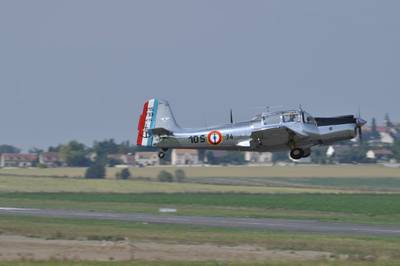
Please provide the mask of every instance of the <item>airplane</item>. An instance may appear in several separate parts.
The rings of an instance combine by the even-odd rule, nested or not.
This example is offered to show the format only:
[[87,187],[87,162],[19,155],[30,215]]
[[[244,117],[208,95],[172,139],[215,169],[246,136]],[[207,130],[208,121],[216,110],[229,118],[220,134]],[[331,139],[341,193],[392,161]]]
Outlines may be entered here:
[[359,116],[349,115],[333,117],[314,117],[305,111],[301,107],[297,110],[288,110],[276,112],[263,112],[249,121],[234,123],[231,110],[230,123],[223,125],[201,128],[181,128],[177,123],[167,100],[152,99],[145,102],[139,121],[137,142],[137,146],[155,147],[160,149],[158,155],[160,159],[164,158],[168,149],[198,149],[263,152],[289,151],[290,159],[297,160],[311,156],[311,147],[318,145],[330,145],[338,141],[353,139],[358,135],[361,141],[362,133],[362,128],[367,122]]

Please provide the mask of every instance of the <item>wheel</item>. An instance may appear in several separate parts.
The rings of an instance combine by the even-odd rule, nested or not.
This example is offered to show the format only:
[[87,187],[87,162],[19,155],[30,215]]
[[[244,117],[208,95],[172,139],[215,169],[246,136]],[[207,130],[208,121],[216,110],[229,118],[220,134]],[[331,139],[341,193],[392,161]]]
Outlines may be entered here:
[[164,159],[166,154],[165,152],[161,151],[158,153],[158,157],[161,159]]
[[304,155],[304,150],[303,150],[299,148],[296,148],[290,151],[290,156],[293,160],[297,160],[301,159]]

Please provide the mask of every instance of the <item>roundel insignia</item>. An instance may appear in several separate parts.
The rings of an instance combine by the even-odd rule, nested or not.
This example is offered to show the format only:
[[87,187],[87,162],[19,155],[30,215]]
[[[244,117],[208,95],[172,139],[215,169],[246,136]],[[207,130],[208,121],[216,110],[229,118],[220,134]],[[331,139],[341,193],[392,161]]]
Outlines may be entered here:
[[222,132],[216,131],[212,131],[208,133],[207,139],[209,144],[214,145],[218,145],[222,142],[223,138],[222,134],[220,133]]

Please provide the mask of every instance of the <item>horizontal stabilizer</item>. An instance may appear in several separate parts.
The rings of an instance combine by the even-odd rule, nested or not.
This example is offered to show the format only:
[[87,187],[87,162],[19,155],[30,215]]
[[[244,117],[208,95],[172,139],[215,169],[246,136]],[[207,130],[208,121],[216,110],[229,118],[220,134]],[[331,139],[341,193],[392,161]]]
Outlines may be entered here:
[[159,136],[168,135],[173,135],[173,132],[164,128],[154,128],[152,129],[148,129],[148,133],[154,136],[155,135]]

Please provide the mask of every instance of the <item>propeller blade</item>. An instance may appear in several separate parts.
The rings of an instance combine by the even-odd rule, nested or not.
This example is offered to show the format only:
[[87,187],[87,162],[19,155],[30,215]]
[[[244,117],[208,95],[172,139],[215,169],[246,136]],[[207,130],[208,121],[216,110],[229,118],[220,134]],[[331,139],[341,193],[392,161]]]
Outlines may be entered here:
[[233,118],[233,112],[231,108],[230,111],[230,123],[233,124],[234,123]]
[[367,122],[363,119],[361,117],[361,109],[359,105],[358,109],[358,113],[356,119],[356,127],[359,139],[360,144],[361,144],[363,140],[362,135],[362,128]]

